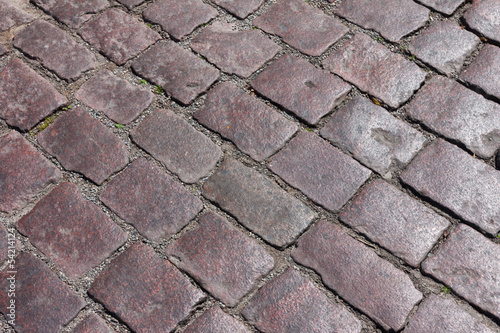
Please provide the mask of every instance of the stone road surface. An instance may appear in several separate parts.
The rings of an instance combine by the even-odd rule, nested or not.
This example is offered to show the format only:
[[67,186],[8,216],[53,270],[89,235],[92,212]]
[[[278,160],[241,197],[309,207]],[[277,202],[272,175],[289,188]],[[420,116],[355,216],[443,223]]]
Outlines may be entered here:
[[0,0],[0,332],[51,332],[322,333],[400,332],[409,333],[500,333],[500,0]]

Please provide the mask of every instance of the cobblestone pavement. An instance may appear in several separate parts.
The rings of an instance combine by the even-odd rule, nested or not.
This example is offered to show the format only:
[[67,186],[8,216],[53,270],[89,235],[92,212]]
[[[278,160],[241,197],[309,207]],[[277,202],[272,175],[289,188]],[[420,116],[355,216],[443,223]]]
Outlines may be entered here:
[[0,332],[182,332],[233,333],[256,332],[320,333],[398,332],[411,333],[500,333],[500,0],[26,0],[0,0]]

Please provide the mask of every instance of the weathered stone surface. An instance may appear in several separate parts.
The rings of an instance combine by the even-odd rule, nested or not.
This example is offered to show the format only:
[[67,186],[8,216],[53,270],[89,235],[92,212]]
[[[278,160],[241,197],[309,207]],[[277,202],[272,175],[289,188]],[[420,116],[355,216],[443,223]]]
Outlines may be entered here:
[[465,12],[464,17],[468,26],[486,37],[500,44],[500,21],[498,18],[500,14],[500,3],[496,0],[474,0],[473,5]]
[[25,64],[19,58],[13,58],[4,68],[0,75],[0,117],[4,119],[10,125],[18,128],[24,131],[30,129],[55,110],[69,101],[62,95],[46,80]]
[[0,224],[0,264],[1,264],[8,258],[9,252],[9,242],[15,242],[15,240],[11,239],[8,235],[7,230],[3,224]]
[[376,255],[371,249],[350,237],[338,227],[324,221],[320,221],[307,233],[299,239],[298,246],[292,253],[292,257],[298,262],[313,269],[320,274],[324,283],[346,301],[363,312],[379,324],[386,330],[392,329],[396,331],[403,327],[406,319],[412,309],[422,299],[422,294],[415,288],[407,275]]
[[386,103],[391,107],[396,108],[408,100],[424,81],[426,73],[415,64],[405,59],[400,55],[391,52],[381,44],[376,42],[366,35],[362,34],[356,34],[353,38],[346,43],[342,48],[333,52],[323,63],[325,68],[351,82],[357,86],[362,90],[380,99]]
[[49,161],[18,133],[14,131],[10,131],[0,137],[0,211],[9,213],[17,209],[21,208],[48,185],[56,182],[62,178],[61,172]]
[[110,182],[100,196],[101,201],[128,223],[134,225],[141,234],[155,241],[168,237],[176,233],[189,223],[203,207],[202,202],[181,185],[176,182],[159,168],[144,158],[139,158],[113,179]]
[[207,175],[215,166],[222,154],[221,149],[215,144],[210,139],[190,125],[186,120],[176,115],[171,110],[158,110],[148,117],[138,126],[131,131],[132,139],[140,146],[165,165],[169,170],[177,175],[183,182],[192,183],[196,182],[201,178]]
[[246,17],[253,12],[257,10],[264,1],[265,0],[214,0],[213,2],[222,7],[239,18],[242,19]]
[[361,323],[341,305],[331,303],[326,296],[319,290],[306,278],[293,269],[288,268],[285,272],[260,289],[243,311],[243,316],[263,332],[313,332],[336,333],[355,333],[361,331]]
[[491,158],[500,147],[500,106],[496,103],[487,100],[483,97],[452,80],[440,76],[436,76],[429,80],[407,107],[406,112],[411,118],[420,122],[432,130],[450,139],[459,141],[475,154],[485,158]]
[[15,5],[9,0],[0,0],[0,17],[2,18],[0,21],[0,32],[8,30],[14,26],[28,23],[33,20],[33,16],[22,10]]
[[218,306],[214,306],[210,309],[188,326],[184,333],[204,333],[208,332],[227,333],[250,333],[250,330],[247,329],[244,324],[239,321],[233,317],[225,313]]
[[183,104],[189,104],[200,94],[208,89],[219,77],[219,71],[187,50],[172,41],[160,42],[138,58],[132,65],[132,69],[139,75],[160,86],[173,98]]
[[476,225],[491,234],[496,235],[500,228],[500,180],[500,173],[492,167],[481,161],[474,158],[455,146],[438,138],[436,143],[428,147],[418,155],[401,175],[402,181],[409,185],[424,196],[428,197],[451,210],[462,218]]
[[429,18],[430,11],[426,8],[410,0],[380,0],[376,1],[366,0],[343,0],[335,11],[336,14],[345,18],[361,26],[366,29],[372,29],[378,32],[384,37],[393,42],[397,42],[403,37],[423,26]]
[[134,244],[123,253],[112,261],[107,267],[96,279],[89,290],[89,294],[103,304],[110,311],[115,314],[134,331],[143,332],[169,332],[192,311],[194,306],[204,299],[204,294],[193,286],[186,277],[181,274],[174,266],[167,261],[160,258],[153,249],[140,242]]
[[60,116],[47,128],[37,135],[38,141],[47,152],[56,157],[59,162],[67,169],[81,173],[99,185],[111,175],[111,174],[120,170],[128,163],[128,154],[124,143],[113,134],[111,130],[107,128],[98,120],[94,118],[82,108],[79,108],[68,111]]
[[102,318],[95,314],[91,314],[88,316],[74,328],[73,333],[114,333],[115,331],[110,328]]
[[209,92],[205,101],[205,105],[193,115],[199,122],[234,142],[239,149],[259,161],[263,160],[273,154],[284,145],[287,140],[297,131],[297,125],[279,114],[262,102],[230,83],[221,83]]
[[455,292],[480,308],[500,318],[500,301],[498,297],[498,291],[500,287],[500,245],[490,241],[473,229],[463,224],[459,225],[450,235],[447,240],[434,255],[423,262],[422,267],[424,271],[452,288]]
[[419,4],[420,3],[429,7],[446,15],[450,15],[461,5],[466,1],[464,0],[419,0]]
[[127,8],[131,9],[143,3],[146,0],[116,0],[126,6]]
[[345,106],[334,113],[327,124],[320,132],[323,137],[333,142],[337,146],[349,151],[357,160],[385,177],[390,177],[394,168],[408,163],[422,147],[426,139],[421,133],[400,120],[394,117],[383,108],[360,96],[356,96]]
[[206,57],[208,61],[214,64],[223,71],[230,74],[235,74],[245,78],[249,76],[277,54],[281,48],[264,35],[256,30],[236,30],[232,24],[221,22],[217,22],[202,30],[193,40],[190,46],[195,51]]
[[356,230],[364,234],[373,241],[379,244],[414,267],[418,266],[437,241],[449,224],[447,220],[408,195],[382,180],[377,180],[365,187],[362,191],[346,208],[339,216],[342,221]]
[[86,24],[79,30],[79,34],[89,43],[95,45],[97,49],[114,62],[121,65],[137,55],[149,46],[161,38],[159,34],[123,11],[116,8],[111,8]]
[[109,4],[108,0],[88,0],[84,1],[70,0],[31,0],[31,1],[56,18],[57,20],[66,24],[72,28],[78,28],[86,21],[90,19],[92,15],[106,8]]
[[492,45],[485,45],[471,64],[464,70],[460,76],[460,78],[466,81],[475,87],[478,87],[487,94],[500,99],[500,48]]
[[351,158],[316,135],[308,132],[301,132],[282,150],[274,156],[269,166],[271,170],[283,178],[286,182],[300,190],[313,201],[331,211],[337,211],[354,195],[357,190],[371,175],[370,171]]
[[311,124],[315,124],[325,115],[330,112],[338,105],[344,101],[351,88],[347,83],[325,71],[318,69],[306,60],[301,58],[288,55],[284,55],[279,59],[274,61],[250,83],[261,94],[298,116],[298,117]]
[[256,171],[233,159],[227,159],[212,176],[208,179],[203,188],[203,195],[210,200],[215,201],[222,209],[226,210],[237,218],[239,222],[273,245],[280,247],[290,244],[313,220],[314,214],[307,206]]
[[153,102],[153,94],[149,91],[132,84],[125,80],[117,77],[107,70],[103,70],[89,80],[76,92],[75,97],[92,108],[103,112],[114,121],[122,124],[126,124],[132,121]]
[[244,295],[254,288],[257,283],[270,272],[274,265],[274,260],[264,249],[253,240],[249,238],[216,213],[209,212],[200,217],[198,227],[188,232],[166,250],[168,257],[176,266],[185,271],[201,284],[203,288],[230,307],[234,307]]
[[9,51],[6,46],[0,44],[0,56],[2,56],[8,53]]
[[448,75],[459,71],[467,57],[473,52],[480,43],[480,39],[472,33],[460,28],[460,26],[451,21],[438,21],[426,29],[409,43],[408,50],[424,62],[441,72]]
[[182,1],[170,0],[160,0],[150,5],[144,10],[143,15],[145,19],[159,25],[174,38],[178,40],[191,33],[194,29],[216,17],[218,13],[216,9],[204,3],[200,0],[186,0]]
[[48,257],[65,273],[71,278],[76,278],[82,275],[106,258],[127,240],[127,234],[123,231],[95,205],[82,197],[76,185],[69,183],[63,183],[39,201],[33,209],[16,223],[16,228],[23,234],[29,237],[30,241]]
[[337,41],[348,32],[348,28],[343,25],[339,20],[327,15],[321,10],[311,6],[302,0],[291,0],[287,1],[280,1],[275,4],[266,12],[261,16],[254,20],[254,24],[266,32],[282,37],[283,41],[304,53],[313,56],[318,56],[325,52],[331,45]]
[[84,300],[76,295],[41,261],[32,254],[24,252],[17,256],[15,264],[15,298],[9,297],[10,280],[6,279],[13,274],[8,265],[0,274],[0,310],[5,316],[9,313],[7,309],[11,299],[15,299],[15,330],[20,333],[33,332],[59,332],[61,328],[74,318],[85,305]]

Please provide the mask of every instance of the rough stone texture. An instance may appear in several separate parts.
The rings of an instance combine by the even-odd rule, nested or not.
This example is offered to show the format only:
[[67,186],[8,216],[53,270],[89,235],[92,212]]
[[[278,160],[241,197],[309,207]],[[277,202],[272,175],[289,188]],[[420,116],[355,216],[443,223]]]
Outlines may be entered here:
[[176,115],[171,110],[158,110],[148,117],[138,126],[131,131],[132,139],[140,146],[165,165],[169,170],[177,175],[183,182],[192,183],[196,182],[201,178],[207,175],[215,166],[222,154],[221,149],[215,144],[210,139],[190,125],[186,120]]
[[254,288],[257,283],[270,272],[274,265],[274,260],[264,249],[253,240],[234,227],[226,220],[214,213],[210,212],[200,217],[198,227],[189,231],[185,234],[171,246],[166,251],[169,258],[176,266],[185,271],[201,284],[204,289],[230,307],[234,307],[244,295]]
[[500,106],[496,103],[490,101],[452,80],[440,76],[436,76],[429,80],[407,107],[406,112],[409,117],[420,122],[432,130],[450,139],[459,141],[471,151],[479,156],[486,158],[491,158],[500,147]]
[[500,20],[498,19],[500,14],[500,3],[496,0],[474,0],[473,5],[465,12],[464,17],[469,27],[477,31],[486,37],[500,44]]
[[174,266],[167,261],[160,258],[153,249],[140,242],[134,244],[123,253],[112,261],[107,267],[96,279],[89,290],[89,294],[103,304],[110,311],[115,314],[134,331],[143,332],[169,332],[192,311],[194,306],[205,298],[204,294],[193,286],[186,277],[181,274]]
[[239,222],[273,245],[280,247],[290,244],[313,220],[314,214],[307,206],[256,171],[233,159],[227,159],[212,176],[208,179],[203,188],[203,195],[210,200],[215,201],[222,209],[226,210],[237,218]]
[[0,117],[6,121],[10,125],[24,131],[30,129],[55,110],[69,101],[62,95],[46,80],[25,64],[19,58],[13,58],[4,68],[0,75]]
[[313,201],[329,210],[336,212],[353,196],[358,189],[371,175],[370,171],[351,158],[316,135],[308,132],[301,132],[282,150],[274,156],[269,166],[271,170],[283,178],[286,182],[300,190]]
[[22,234],[27,236],[33,244],[52,260],[59,268],[71,278],[78,278],[106,258],[127,240],[127,234],[123,231],[95,205],[82,197],[77,186],[71,183],[63,183],[39,201],[33,209],[16,223],[16,227]]
[[466,1],[464,0],[419,0],[418,2],[429,7],[446,15],[450,15],[453,14],[456,9]]
[[340,219],[345,223],[365,235],[373,241],[379,244],[414,267],[418,266],[449,225],[447,220],[408,195],[400,191],[393,186],[381,180],[377,180],[365,187],[362,191],[346,208],[340,215]]
[[227,333],[250,333],[251,331],[246,328],[244,324],[240,322],[233,317],[225,313],[218,306],[214,306],[210,309],[188,326],[184,333],[204,333],[208,332]]
[[306,54],[313,56],[318,56],[325,52],[329,47],[349,31],[339,20],[327,15],[321,10],[311,6],[302,0],[289,0],[287,1],[280,1],[275,4],[262,15],[254,20],[254,24],[266,32],[279,36],[288,44],[296,48]]
[[318,69],[306,60],[301,58],[288,55],[284,55],[279,59],[274,61],[252,81],[251,85],[261,94],[298,116],[298,117],[311,124],[315,124],[325,115],[333,110],[333,108],[343,102],[351,87],[340,79],[323,70]]
[[103,70],[89,80],[76,92],[75,97],[92,108],[103,112],[114,121],[122,124],[126,124],[132,121],[153,102],[153,95],[150,91],[141,88],[128,82],[127,80],[119,78],[107,70]]
[[69,111],[61,115],[47,128],[37,135],[38,141],[47,152],[56,157],[59,162],[67,169],[81,173],[99,185],[111,175],[111,174],[120,170],[128,163],[128,156],[125,144],[113,134],[111,130],[107,128],[98,120],[94,118],[82,108],[79,108]]
[[116,8],[112,8],[87,23],[79,30],[79,34],[88,42],[93,45],[112,61],[119,65],[123,64],[130,59],[134,57],[149,46],[161,38],[159,34],[128,14]]
[[457,147],[439,139],[436,143],[428,147],[420,153],[402,174],[400,179],[421,194],[428,197],[451,210],[462,218],[478,226],[490,234],[496,235],[500,228],[500,180],[500,173],[492,167],[479,160],[475,159]]
[[8,235],[7,230],[3,224],[0,224],[0,264],[1,264],[8,258],[9,252],[9,242],[12,242],[12,239],[9,239]]
[[480,39],[472,33],[460,28],[455,22],[449,21],[438,21],[420,33],[416,38],[412,40],[407,49],[424,62],[441,72],[448,75],[459,71],[467,58],[476,48],[480,44]]
[[15,289],[16,298],[8,298],[10,281],[6,279],[13,273],[9,270],[9,266],[0,273],[0,311],[5,315],[11,299],[15,299],[15,330],[20,333],[33,332],[59,332],[63,325],[65,325],[76,316],[79,311],[85,306],[84,300],[75,294],[41,261],[33,255],[25,252],[17,256],[15,265],[16,291]]
[[33,20],[33,16],[22,10],[13,4],[11,0],[0,0],[0,17],[2,18],[0,21],[0,32],[8,30],[14,26],[28,23]]
[[355,333],[361,331],[361,323],[341,305],[333,303],[306,278],[293,269],[288,268],[285,272],[260,289],[243,311],[243,316],[263,332],[285,332],[289,333],[298,332],[335,333]]
[[116,0],[126,6],[127,8],[131,9],[143,3],[146,0]]
[[376,1],[368,0],[343,0],[335,11],[336,14],[349,20],[357,24],[366,29],[372,29],[378,32],[384,37],[390,41],[397,42],[403,37],[423,26],[429,18],[430,11],[426,8],[410,0],[380,0]]
[[298,126],[272,109],[262,102],[230,83],[221,83],[209,92],[203,107],[193,115],[199,122],[234,142],[239,149],[258,161],[261,161],[273,154],[284,145],[287,140],[297,131]]
[[95,314],[90,314],[81,322],[75,327],[72,333],[114,333],[115,331],[110,328],[102,318]]
[[408,326],[403,333],[433,333],[437,332],[444,333],[492,333],[496,332],[489,328],[481,321],[477,315],[472,315],[455,302],[450,299],[441,297],[432,294],[421,303],[416,313],[410,320]]
[[9,51],[6,46],[0,44],[0,56],[2,56],[8,53]]
[[213,2],[222,7],[231,13],[242,19],[247,17],[248,15],[257,10],[264,1],[265,0],[214,0]]
[[466,81],[475,87],[478,87],[486,93],[500,100],[500,48],[492,45],[485,45],[471,64],[464,70],[460,76],[460,78]]
[[408,163],[422,147],[426,139],[420,132],[394,117],[383,108],[360,96],[356,96],[345,106],[333,114],[329,121],[321,131],[321,135],[338,146],[348,151],[359,161],[385,177],[390,177],[394,168]]
[[415,288],[407,275],[376,255],[371,249],[350,237],[338,227],[325,221],[321,221],[298,241],[298,246],[292,253],[293,259],[302,264],[313,269],[320,274],[324,283],[346,301],[363,312],[379,324],[386,330],[392,329],[396,331],[403,327],[406,319],[412,309],[422,299],[422,294]]
[[463,297],[480,308],[500,318],[500,300],[497,293],[500,288],[500,245],[490,241],[473,229],[463,224],[460,225],[450,234],[446,242],[441,246],[437,252],[423,263],[422,267],[424,271],[452,288],[454,292]]
[[183,104],[189,104],[200,94],[208,89],[212,83],[218,79],[219,75],[219,71],[187,50],[172,41],[160,42],[138,58],[132,65],[132,69],[139,75],[160,86],[173,98]]
[[201,25],[206,23],[218,15],[218,11],[214,8],[204,3],[200,0],[186,0],[182,1],[172,0],[159,0],[146,8],[143,13],[145,19],[159,25],[174,38],[178,40],[189,34],[196,28]]
[[15,210],[21,208],[48,185],[56,182],[62,178],[61,172],[26,140],[18,133],[14,131],[10,131],[0,137],[0,211],[10,213]]
[[408,100],[424,81],[426,73],[415,64],[405,59],[400,55],[391,52],[381,44],[376,42],[366,35],[362,34],[357,34],[341,48],[333,52],[323,63],[325,68],[351,82],[357,86],[362,90],[380,99],[386,103],[391,107],[396,108]]
[[90,19],[92,15],[106,8],[109,4],[108,0],[88,0],[84,1],[72,0],[30,0],[34,3],[53,16],[59,21],[64,23],[72,28],[78,28],[86,21]]
[[208,61],[214,64],[223,71],[229,74],[235,74],[245,78],[249,76],[277,54],[281,48],[260,32],[256,30],[235,30],[235,27],[231,24],[218,21],[202,30],[193,40],[190,46],[196,52],[206,57]]
[[95,68],[96,57],[82,45],[78,44],[69,34],[45,21],[37,20],[16,35],[14,39],[14,46],[31,56],[39,60],[44,66],[53,71],[60,77],[67,80],[75,80],[86,71]]
[[153,241],[157,241],[165,237],[169,237],[179,231],[202,210],[203,204],[200,200],[191,194],[183,186],[176,182],[159,168],[144,158],[139,158],[113,179],[110,182],[100,196],[101,201],[127,222],[135,226],[139,232]]

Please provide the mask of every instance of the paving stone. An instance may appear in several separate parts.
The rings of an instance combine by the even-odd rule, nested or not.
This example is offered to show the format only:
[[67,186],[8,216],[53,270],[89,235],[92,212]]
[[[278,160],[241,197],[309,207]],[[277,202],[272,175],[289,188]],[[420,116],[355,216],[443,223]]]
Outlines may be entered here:
[[461,73],[460,78],[466,81],[475,87],[478,87],[487,94],[493,96],[498,99],[500,99],[500,48],[492,45],[485,45],[471,64]]
[[313,221],[314,213],[307,206],[261,174],[254,170],[233,159],[227,159],[211,177],[205,183],[203,189],[203,195],[210,200],[214,201],[222,208],[237,218],[240,223],[257,234],[269,243],[279,247],[283,247],[291,243]]
[[338,105],[344,101],[351,88],[347,83],[325,71],[318,69],[313,65],[304,59],[288,55],[284,55],[279,59],[274,61],[251,82],[252,87],[261,94],[298,116],[298,117],[311,124],[315,124],[325,115],[330,112]]
[[391,107],[396,108],[408,100],[424,81],[426,73],[414,63],[404,59],[401,55],[391,52],[381,44],[376,42],[366,35],[362,34],[357,34],[341,48],[333,52],[323,63],[327,69],[359,87],[362,90],[382,100]]
[[500,245],[492,242],[476,231],[462,223],[455,230],[450,233],[447,240],[434,255],[423,262],[422,267],[424,272],[431,275],[453,289],[456,293],[485,311],[500,319],[500,301],[498,297],[498,291],[500,287]]
[[206,57],[208,61],[214,64],[223,71],[229,74],[235,74],[244,78],[248,77],[272,58],[274,57],[281,48],[267,37],[263,34],[256,30],[236,30],[232,24],[221,22],[217,22],[205,28],[192,40],[191,47],[194,51]]
[[343,0],[335,11],[336,14],[365,28],[374,30],[390,41],[397,42],[403,37],[423,26],[429,18],[430,11],[426,8],[410,0],[380,0],[376,1],[366,0]]
[[465,1],[466,0],[419,0],[419,4],[420,3],[429,7],[446,15],[450,15],[454,13],[457,8],[462,5]]
[[135,243],[122,254],[113,260],[107,267],[96,279],[89,290],[89,294],[100,302],[111,312],[115,314],[134,331],[141,332],[171,332],[179,322],[185,318],[194,310],[194,306],[204,300],[204,294],[193,286],[186,277],[181,274],[174,266],[167,261],[160,258],[153,249],[142,243]]
[[15,210],[21,208],[45,188],[50,184],[55,183],[62,178],[61,172],[26,140],[18,133],[14,131],[10,131],[0,137],[0,211],[10,213]]
[[439,21],[422,31],[416,38],[412,40],[407,49],[424,62],[441,72],[448,75],[459,71],[467,58],[476,48],[480,44],[480,39],[475,35],[461,28],[456,23],[449,21]]
[[185,0],[181,2],[174,0],[161,0],[152,4],[146,8],[143,13],[145,19],[159,25],[174,38],[178,40],[189,34],[196,28],[201,25],[206,23],[218,15],[218,11],[214,8],[204,3],[200,0]]
[[124,244],[127,239],[127,234],[123,231],[95,205],[82,197],[77,186],[71,183],[63,183],[39,201],[33,209],[16,223],[16,227],[22,234],[27,236],[33,244],[52,260],[59,268],[71,278],[77,278],[102,261],[119,247]]
[[132,69],[139,75],[160,86],[173,98],[183,104],[189,104],[200,94],[207,90],[219,77],[219,71],[187,50],[172,41],[160,42],[138,58],[132,65]]
[[4,68],[0,75],[0,117],[4,119],[10,125],[18,128],[23,131],[29,130],[39,122],[60,107],[69,101],[62,95],[46,80],[25,64],[19,58],[13,58]]
[[472,315],[455,302],[450,299],[441,297],[432,294],[421,303],[416,313],[410,320],[408,326],[403,333],[432,333],[436,332],[445,333],[468,333],[472,332],[479,333],[493,333],[496,332],[486,326],[479,317]]
[[292,258],[301,264],[311,268],[320,274],[324,283],[346,301],[363,312],[379,324],[386,330],[400,330],[404,325],[407,317],[412,309],[422,298],[422,294],[415,288],[407,275],[376,255],[374,251],[349,236],[338,227],[325,221],[320,221],[307,233],[299,239],[298,246],[292,253]]
[[464,16],[465,20],[469,27],[476,31],[477,31],[487,38],[499,43],[500,43],[500,21],[498,18],[500,14],[500,3],[496,0],[480,0],[482,1],[475,0],[470,8],[465,12]]
[[95,314],[91,314],[88,316],[74,328],[73,333],[114,333],[115,331],[110,328],[102,318]]
[[169,237],[178,232],[203,209],[203,203],[180,184],[176,182],[159,168],[144,158],[139,158],[130,165],[121,173],[112,179],[100,196],[101,201],[127,222],[135,226],[140,233],[152,240],[157,241],[165,237]]
[[198,227],[186,233],[170,247],[166,251],[169,258],[176,266],[185,271],[201,284],[203,288],[230,307],[234,307],[244,295],[254,288],[256,284],[271,271],[274,266],[274,260],[261,246],[234,227],[219,215],[209,212],[200,217]]
[[131,9],[143,3],[146,0],[116,0],[126,6],[129,9]]
[[0,32],[8,30],[12,27],[15,26],[28,23],[33,20],[33,16],[21,9],[14,5],[11,0],[0,0],[0,16],[2,19],[0,22]]
[[199,122],[230,140],[242,151],[258,161],[262,161],[280,149],[285,143],[297,130],[297,125],[279,114],[262,102],[230,83],[221,83],[209,92],[205,101],[205,105],[193,115]]
[[303,53],[313,56],[318,56],[322,54],[333,44],[349,31],[339,20],[327,15],[321,10],[311,6],[302,0],[290,0],[277,2],[266,12],[262,16],[258,17],[254,20],[254,24],[266,32],[279,36],[288,44],[296,48]]
[[193,183],[205,176],[214,168],[222,153],[221,149],[206,136],[198,131],[182,118],[176,115],[171,110],[158,110],[148,117],[138,126],[131,131],[132,139],[140,146],[165,165],[169,170],[177,175],[184,182]]
[[108,0],[88,0],[84,1],[72,0],[30,0],[34,3],[53,16],[59,21],[64,23],[72,28],[78,28],[86,21],[90,19],[94,14],[106,8],[109,4]]
[[0,56],[2,56],[8,53],[9,51],[6,46],[0,44]]
[[258,9],[265,0],[214,0],[213,2],[222,7],[239,18],[242,19],[246,18],[250,14]]
[[41,20],[37,20],[19,33],[15,35],[14,42],[14,46],[20,49],[25,53],[39,60],[44,66],[53,71],[60,77],[70,81],[75,80],[88,70],[95,68],[96,58],[89,50],[82,45],[78,44],[69,34],[45,21]]
[[78,108],[69,111],[59,116],[54,123],[37,135],[38,141],[43,148],[50,154],[56,157],[59,162],[68,170],[79,172],[94,182],[99,185],[112,174],[122,169],[128,162],[128,154],[125,144],[98,120],[94,118],[82,108]]
[[114,121],[122,124],[126,124],[132,121],[153,102],[153,95],[149,90],[143,89],[138,86],[131,84],[127,80],[119,78],[111,72],[107,70],[103,70],[84,83],[82,87],[76,92],[75,97],[92,108],[103,112]]
[[371,172],[353,159],[313,133],[301,132],[282,150],[274,156],[268,167],[291,185],[299,189],[312,200],[327,209],[336,212],[353,196],[358,189],[370,177]]
[[402,181],[412,187],[418,192],[451,210],[465,220],[474,224],[491,234],[496,235],[500,228],[500,194],[498,190],[500,183],[500,173],[492,167],[483,162],[472,157],[457,147],[438,138],[436,143],[428,147],[418,155],[401,175]]
[[161,38],[159,34],[135,18],[116,8],[112,8],[87,23],[79,30],[79,34],[88,42],[93,45],[106,56],[118,65],[122,65]]
[[199,317],[191,324],[188,327],[184,332],[187,333],[203,333],[207,332],[228,333],[249,333],[250,331],[246,328],[244,324],[240,322],[233,317],[225,313],[218,306],[214,306]]
[[[11,300],[15,300],[15,330],[20,333],[29,332],[59,332],[61,328],[74,318],[85,305],[84,300],[75,294],[41,261],[30,253],[23,252],[17,256],[15,264],[15,273],[9,272],[9,266],[0,273],[0,311],[6,316],[7,320],[13,320],[8,315],[7,308],[10,304]],[[10,277],[15,274],[15,298],[8,297],[10,285]]]
[[418,266],[440,237],[449,224],[447,220],[408,195],[402,192],[393,186],[381,180],[376,180],[364,188],[361,192],[346,208],[340,215],[340,219],[345,223],[365,235],[374,242],[382,246],[414,267]]
[[285,272],[260,289],[256,295],[252,298],[242,313],[246,319],[256,326],[260,330],[264,332],[297,332],[352,333],[361,332],[361,323],[349,311],[339,304],[334,304],[306,278],[293,269],[288,268]]
[[421,89],[406,109],[406,114],[413,119],[423,124],[430,129],[452,140],[461,142],[468,149],[479,156],[486,158],[491,158],[500,147],[500,106],[452,80],[439,76],[435,76]]
[[335,112],[321,132],[323,137],[333,142],[337,146],[348,151],[359,161],[385,177],[390,177],[393,170],[399,166],[406,165],[422,147],[426,139],[421,133],[400,120],[394,117],[383,108],[360,96],[356,96],[345,106]]

